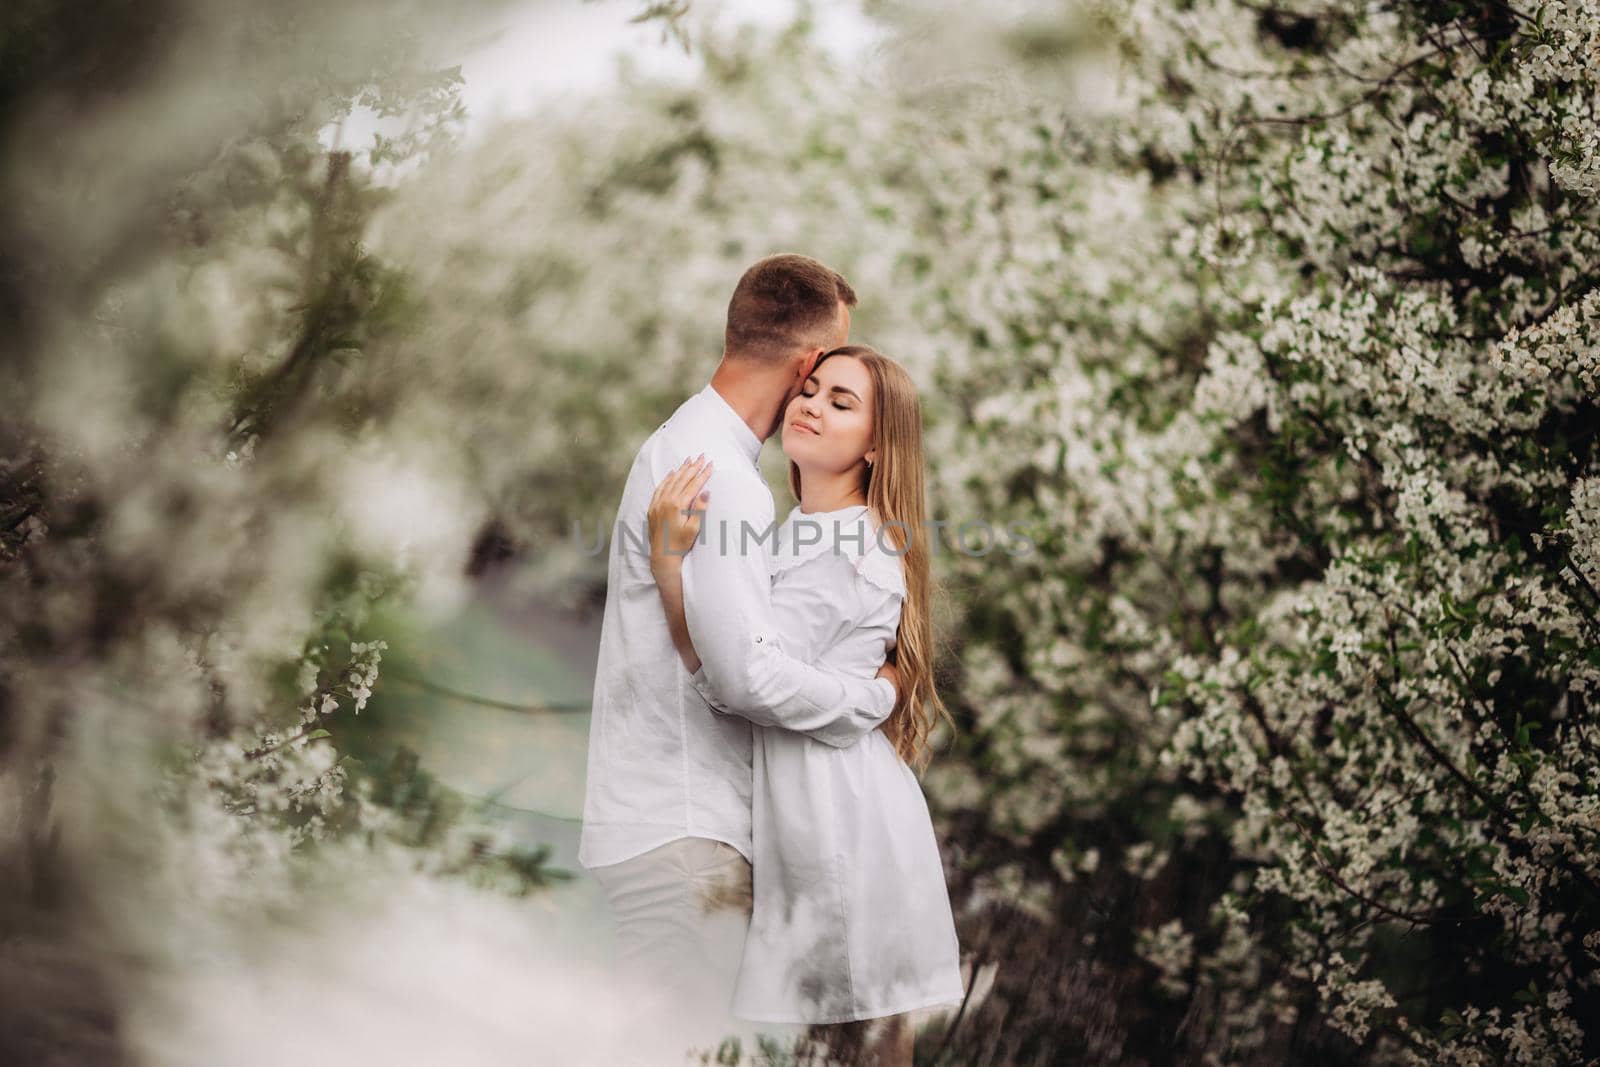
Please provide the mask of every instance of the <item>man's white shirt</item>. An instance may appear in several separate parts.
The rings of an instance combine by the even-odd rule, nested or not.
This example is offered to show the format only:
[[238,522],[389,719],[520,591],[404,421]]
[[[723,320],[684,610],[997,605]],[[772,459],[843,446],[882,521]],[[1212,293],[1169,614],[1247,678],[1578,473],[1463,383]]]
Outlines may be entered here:
[[[684,402],[641,446],[632,465],[611,532],[607,590],[593,700],[579,862],[587,868],[617,863],[683,836],[723,840],[751,858],[751,722],[795,730],[837,747],[848,747],[888,717],[896,697],[893,685],[883,678],[864,679],[819,669],[785,654],[777,634],[770,592],[775,503],[757,464],[762,441],[710,384]],[[691,676],[676,654],[649,562],[647,506],[659,481],[685,460],[703,452],[714,463],[700,539],[684,560],[685,615],[702,667]]]

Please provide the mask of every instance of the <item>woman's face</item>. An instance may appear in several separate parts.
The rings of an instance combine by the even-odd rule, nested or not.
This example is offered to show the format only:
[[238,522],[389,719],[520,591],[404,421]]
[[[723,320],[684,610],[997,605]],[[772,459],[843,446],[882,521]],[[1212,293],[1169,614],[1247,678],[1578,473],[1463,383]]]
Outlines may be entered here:
[[781,443],[784,453],[801,467],[811,467],[833,472],[843,472],[861,462],[872,446],[872,380],[864,365],[853,356],[837,355],[821,360],[798,394],[786,407],[781,432]]

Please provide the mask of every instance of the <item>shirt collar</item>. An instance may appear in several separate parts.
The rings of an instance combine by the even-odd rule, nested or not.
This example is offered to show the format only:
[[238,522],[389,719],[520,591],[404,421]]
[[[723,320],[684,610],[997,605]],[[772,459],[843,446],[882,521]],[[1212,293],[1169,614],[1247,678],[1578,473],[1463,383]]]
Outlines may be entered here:
[[833,510],[809,513],[803,512],[798,504],[795,504],[788,516],[791,521],[803,518],[807,519],[822,520],[845,516],[858,511],[862,511],[867,508],[868,504],[856,504]]
[[743,419],[709,382],[697,395],[709,411],[713,412],[715,417],[723,421],[734,440],[753,466],[758,466],[762,442]]

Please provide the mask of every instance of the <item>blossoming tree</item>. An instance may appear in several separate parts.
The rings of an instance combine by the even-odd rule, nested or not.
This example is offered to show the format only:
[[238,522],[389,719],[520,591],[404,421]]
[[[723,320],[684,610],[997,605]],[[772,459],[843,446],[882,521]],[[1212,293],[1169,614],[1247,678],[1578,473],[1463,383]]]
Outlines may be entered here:
[[1266,4],[1226,1],[1108,7],[1136,106],[1113,124],[1042,118],[972,152],[987,180],[942,211],[941,256],[963,263],[970,282],[939,297],[957,377],[983,399],[945,440],[972,472],[965,499],[1051,531],[995,597],[995,560],[962,564],[973,614],[962,694],[973,716],[969,813],[993,872],[1010,869],[1013,886],[1046,885],[1045,858],[1074,886],[1112,857],[1145,891],[1107,897],[1167,992],[1198,1012],[1175,1029],[1214,1062],[1275,1061],[1307,1040],[1299,1019],[1321,1018],[1349,1040],[1323,1054],[1407,1063],[1575,1062],[1595,1056],[1600,762],[1587,725],[1599,658],[1594,551],[1596,188],[1600,10],[1592,4]]

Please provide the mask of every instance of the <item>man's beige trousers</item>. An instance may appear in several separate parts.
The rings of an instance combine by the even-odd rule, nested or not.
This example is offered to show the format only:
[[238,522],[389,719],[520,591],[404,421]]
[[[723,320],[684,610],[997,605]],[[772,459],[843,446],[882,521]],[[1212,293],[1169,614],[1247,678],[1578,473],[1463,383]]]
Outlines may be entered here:
[[729,1012],[751,913],[752,893],[751,866],[738,850],[722,841],[686,836],[621,862],[590,869],[603,891],[615,923],[615,959],[619,980],[651,1001],[663,1001],[675,1022],[714,1043],[719,1036],[742,1028]]

